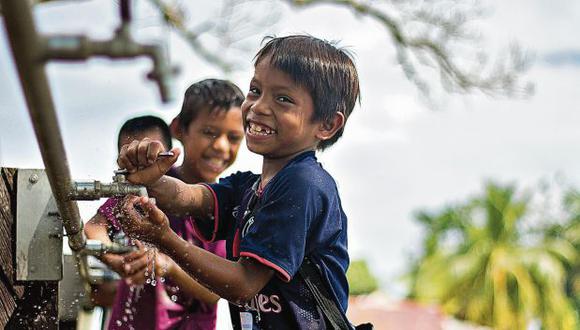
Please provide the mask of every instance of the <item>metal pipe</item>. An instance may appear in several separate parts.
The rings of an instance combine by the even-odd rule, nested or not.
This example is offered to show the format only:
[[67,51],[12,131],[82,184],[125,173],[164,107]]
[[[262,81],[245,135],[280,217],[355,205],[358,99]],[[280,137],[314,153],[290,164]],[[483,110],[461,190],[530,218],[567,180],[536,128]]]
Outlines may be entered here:
[[153,67],[147,78],[156,82],[163,102],[167,102],[173,100],[172,76],[176,73],[176,69],[172,68],[161,47],[157,45],[143,44],[137,42],[133,40],[129,32],[129,25],[125,22],[117,29],[113,38],[109,40],[91,40],[85,36],[81,35],[60,35],[42,36],[38,37],[39,48],[42,52],[42,61],[55,60],[80,61],[93,57],[106,57],[114,59],[121,58],[132,58],[141,56],[145,56],[151,59]]
[[130,1],[128,0],[121,0],[120,5],[120,14],[122,21],[124,24],[128,23],[131,19],[130,5]]
[[93,181],[78,181],[74,182],[70,194],[70,198],[74,200],[98,200],[102,198],[121,197],[131,194],[141,196],[148,196],[145,186],[133,185],[127,182],[128,183],[119,183],[115,182],[111,183],[102,183],[99,181],[95,180]]
[[16,64],[29,112],[53,194],[68,237],[70,248],[76,252],[82,249],[86,243],[82,230],[82,224],[77,203],[69,198],[69,194],[72,183],[68,163],[48,82],[43,61],[43,51],[34,22],[29,1],[1,0],[5,28],[10,41],[14,60]]

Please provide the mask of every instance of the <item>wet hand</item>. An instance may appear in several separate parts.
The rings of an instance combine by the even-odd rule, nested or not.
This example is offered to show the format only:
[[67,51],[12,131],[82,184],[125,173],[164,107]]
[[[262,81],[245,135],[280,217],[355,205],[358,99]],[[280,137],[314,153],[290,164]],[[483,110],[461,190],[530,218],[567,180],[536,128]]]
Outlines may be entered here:
[[165,151],[163,144],[161,142],[147,138],[141,140],[135,140],[128,144],[123,145],[119,154],[117,161],[119,168],[127,169],[130,173],[126,178],[131,182],[137,184],[149,185],[159,180],[171,167],[177,160],[180,153],[180,149],[174,147],[171,151],[175,155],[167,157],[158,157],[158,154]]
[[121,277],[125,277],[131,274],[126,268],[127,260],[132,260],[140,258],[145,252],[141,249],[133,251],[128,253],[121,255],[111,253],[107,253],[102,256],[101,261],[114,271],[120,275]]
[[111,269],[117,273],[121,276],[123,276],[124,272],[123,265],[124,267],[124,260],[123,256],[110,253],[106,253],[108,254],[103,255],[101,259],[101,261],[105,264]]
[[119,206],[121,217],[120,222],[123,229],[126,234],[133,238],[155,244],[161,240],[165,234],[170,232],[169,220],[165,214],[158,208],[154,204],[152,200],[146,197],[139,197],[130,195],[125,197]]
[[[131,279],[137,275],[142,274],[147,267],[149,260],[149,256],[150,252],[145,248],[141,242],[135,240],[135,244],[139,249],[123,256],[123,268],[121,276],[127,280],[128,279],[131,283]],[[134,283],[137,284],[142,284],[140,283]]]
[[126,283],[130,285],[140,285],[147,283],[147,279],[157,279],[158,283],[160,278],[164,278],[169,274],[170,274],[174,266],[174,261],[166,255],[154,249],[145,249],[141,242],[136,242],[140,250],[145,253],[139,256],[125,258],[124,275]]

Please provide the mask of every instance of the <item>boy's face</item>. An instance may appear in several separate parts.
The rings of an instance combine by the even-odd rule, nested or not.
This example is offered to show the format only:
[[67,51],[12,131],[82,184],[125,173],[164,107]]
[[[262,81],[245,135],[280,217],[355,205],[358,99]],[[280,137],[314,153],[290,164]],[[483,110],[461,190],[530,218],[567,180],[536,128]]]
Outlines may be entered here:
[[145,138],[148,138],[152,140],[156,140],[161,142],[164,146],[167,151],[169,148],[165,142],[164,137],[160,129],[152,128],[153,129],[148,129],[144,131],[133,134],[121,133],[119,139],[118,152],[124,144],[128,144],[135,140],[141,140]]
[[314,110],[313,100],[309,92],[302,86],[295,83],[289,75],[271,66],[269,57],[266,57],[256,64],[254,76],[250,84],[249,92],[242,106],[247,147],[252,151],[269,158],[289,158],[306,150],[313,150],[319,141],[316,137],[320,124],[311,120]]
[[182,133],[179,139],[183,145],[184,149],[184,161],[183,165],[188,167],[187,171],[202,182],[214,182],[219,175],[235,161],[239,147],[243,138],[243,130],[241,112],[240,107],[234,107],[227,111],[201,111],[195,119],[191,121],[187,129],[182,129]]

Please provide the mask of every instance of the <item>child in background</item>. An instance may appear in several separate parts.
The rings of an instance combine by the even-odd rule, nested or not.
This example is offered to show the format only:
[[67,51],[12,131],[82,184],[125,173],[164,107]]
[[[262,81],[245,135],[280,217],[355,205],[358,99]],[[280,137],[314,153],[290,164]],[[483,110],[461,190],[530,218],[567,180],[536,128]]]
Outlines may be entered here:
[[[256,55],[254,75],[242,111],[247,145],[250,150],[263,156],[262,173],[238,172],[214,184],[189,185],[163,175],[178,157],[157,159],[156,154],[164,149],[160,143],[146,139],[124,146],[117,163],[131,172],[128,178],[131,182],[145,184],[161,209],[173,214],[189,214],[194,217],[197,229],[206,240],[227,239],[227,261],[185,242],[170,230],[167,217],[146,197],[127,196],[121,207],[123,228],[132,237],[138,237],[159,247],[201,283],[232,303],[230,309],[234,329],[322,329],[329,328],[311,292],[297,273],[306,256],[315,263],[341,311],[345,313],[347,308],[348,286],[345,274],[349,263],[347,248],[347,220],[343,211],[335,182],[316,160],[315,151],[327,148],[338,140],[359,96],[359,86],[356,68],[348,55],[330,43],[308,36],[291,36],[271,39]],[[135,209],[138,204],[145,210],[145,215]]]
[[[165,147],[172,148],[172,142],[171,133],[168,125],[161,119],[157,117],[148,115],[132,118],[126,121],[122,126],[119,131],[117,142],[117,148],[119,152],[123,145],[147,137],[154,140],[160,141]],[[84,228],[86,236],[90,239],[96,239],[109,244],[114,237],[121,229],[116,221],[110,223],[101,213],[97,213],[93,218],[88,221]],[[115,295],[117,291],[117,282],[106,282],[102,284],[94,287],[91,297],[95,304],[104,307],[111,307],[114,302]],[[140,253],[132,253],[124,256],[113,254],[106,254],[101,257],[101,260],[118,274],[128,276],[123,268],[125,258],[136,258],[144,254],[142,250]],[[116,199],[109,199],[104,205],[116,205]]]
[[[243,136],[240,106],[243,100],[243,95],[237,86],[225,80],[207,79],[194,84],[187,89],[181,111],[171,124],[171,134],[182,143],[185,149],[183,164],[170,170],[168,174],[189,183],[214,182],[220,173],[234,162]],[[212,293],[189,277],[179,266],[164,254],[157,253],[154,273],[167,279],[164,284],[158,281],[155,287],[146,285],[140,293],[141,297],[134,307],[131,317],[127,317],[125,310],[131,284],[142,284],[146,278],[145,274],[151,274],[152,270],[147,268],[147,255],[138,251],[124,256],[121,274],[126,278],[127,284],[121,284],[113,310],[109,329],[129,328],[142,329],[215,329],[218,296]],[[201,241],[194,232],[191,219],[171,218],[170,227],[185,241],[217,255],[225,256],[225,241],[209,243]],[[105,217],[109,223],[117,224],[114,214],[115,203],[102,206],[97,217]]]

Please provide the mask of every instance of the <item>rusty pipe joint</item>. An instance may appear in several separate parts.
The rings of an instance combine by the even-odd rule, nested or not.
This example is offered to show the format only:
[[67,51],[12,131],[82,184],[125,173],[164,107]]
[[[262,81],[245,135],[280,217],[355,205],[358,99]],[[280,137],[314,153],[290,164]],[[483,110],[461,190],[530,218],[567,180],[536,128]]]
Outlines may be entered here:
[[70,193],[71,200],[98,200],[102,198],[123,197],[127,195],[148,196],[146,187],[144,186],[131,184],[127,181],[125,176],[128,172],[125,170],[116,170],[113,178],[113,182],[109,183],[102,183],[96,180],[92,181],[74,181]]
[[178,71],[171,67],[167,59],[161,46],[149,44],[142,44],[134,41],[129,32],[128,24],[122,24],[116,31],[114,37],[109,40],[92,40],[83,35],[59,35],[43,36],[39,38],[41,45],[42,61],[58,60],[79,61],[87,60],[91,57],[107,57],[113,59],[135,58],[136,57],[145,56],[151,59],[153,63],[152,71],[146,76],[157,83],[161,98],[164,103],[173,100],[172,77]]
[[102,182],[95,180],[93,181],[74,181],[70,194],[71,200],[98,200],[102,198],[121,197],[128,195],[147,196],[147,191],[144,186],[134,185],[127,182],[100,183]]
[[80,251],[81,254],[94,256],[99,257],[107,253],[118,254],[122,254],[130,252],[135,250],[135,247],[131,246],[124,245],[113,242],[109,244],[105,244],[99,240],[87,239],[85,247]]

